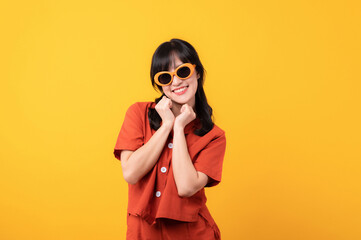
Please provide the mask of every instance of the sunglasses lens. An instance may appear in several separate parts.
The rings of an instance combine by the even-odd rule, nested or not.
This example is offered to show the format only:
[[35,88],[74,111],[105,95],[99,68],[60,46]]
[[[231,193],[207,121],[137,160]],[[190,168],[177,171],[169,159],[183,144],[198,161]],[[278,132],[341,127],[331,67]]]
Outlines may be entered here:
[[158,76],[158,81],[162,84],[168,84],[171,80],[171,75],[169,74],[164,73]]
[[185,78],[189,77],[190,73],[191,73],[191,69],[189,67],[185,66],[180,68],[179,68],[177,72],[177,75],[181,78]]

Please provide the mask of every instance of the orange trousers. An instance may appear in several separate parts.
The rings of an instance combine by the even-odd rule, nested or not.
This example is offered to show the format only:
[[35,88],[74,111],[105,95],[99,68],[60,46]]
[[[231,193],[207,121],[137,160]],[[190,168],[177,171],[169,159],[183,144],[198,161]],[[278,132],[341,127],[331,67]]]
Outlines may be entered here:
[[175,220],[169,219],[161,219],[156,224],[150,225],[144,220],[140,217],[127,213],[127,228],[126,239],[129,240],[220,240],[220,232],[217,225],[215,223],[212,225],[201,215],[199,215],[199,220],[196,222],[183,222]]

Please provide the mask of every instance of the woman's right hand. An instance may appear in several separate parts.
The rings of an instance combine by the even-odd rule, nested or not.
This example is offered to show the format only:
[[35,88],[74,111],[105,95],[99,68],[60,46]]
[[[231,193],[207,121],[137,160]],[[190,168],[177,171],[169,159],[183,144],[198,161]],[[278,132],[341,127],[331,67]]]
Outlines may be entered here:
[[168,98],[165,96],[164,95],[160,101],[159,101],[155,107],[156,110],[160,116],[162,120],[162,125],[166,125],[170,127],[173,127],[175,117],[172,111],[171,112],[172,105],[172,101]]

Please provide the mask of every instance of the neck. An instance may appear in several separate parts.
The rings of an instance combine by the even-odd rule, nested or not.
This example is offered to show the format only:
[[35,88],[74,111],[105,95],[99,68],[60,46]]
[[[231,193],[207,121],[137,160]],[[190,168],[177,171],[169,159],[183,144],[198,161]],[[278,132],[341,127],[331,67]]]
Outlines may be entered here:
[[171,109],[175,117],[176,117],[180,114],[180,110],[182,106],[182,105],[175,102],[172,102],[172,109]]

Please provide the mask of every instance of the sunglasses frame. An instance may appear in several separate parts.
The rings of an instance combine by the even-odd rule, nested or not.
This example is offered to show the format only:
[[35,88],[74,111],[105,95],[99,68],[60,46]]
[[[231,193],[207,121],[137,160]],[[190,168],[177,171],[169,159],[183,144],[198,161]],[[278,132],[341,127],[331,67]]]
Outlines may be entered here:
[[[167,86],[171,84],[173,82],[174,76],[175,74],[179,79],[184,80],[190,78],[194,72],[196,65],[194,64],[188,63],[184,63],[176,68],[173,72],[165,71],[158,72],[154,77],[154,81],[160,86]],[[178,69],[183,67],[186,66],[190,69],[190,73],[188,77],[184,78],[179,77],[176,73],[177,73]],[[169,83],[165,84],[160,83],[158,80],[158,77],[162,74],[167,74],[171,75],[171,79]]]

